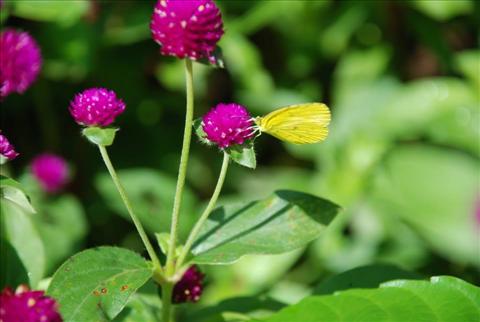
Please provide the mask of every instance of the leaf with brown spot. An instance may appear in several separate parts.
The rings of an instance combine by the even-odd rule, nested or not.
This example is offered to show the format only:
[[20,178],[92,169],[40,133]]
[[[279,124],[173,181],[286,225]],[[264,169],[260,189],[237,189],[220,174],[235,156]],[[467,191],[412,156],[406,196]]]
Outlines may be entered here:
[[[46,293],[58,301],[61,313],[65,322],[94,321],[108,321],[114,318],[124,307],[131,296],[152,277],[152,267],[150,263],[137,254],[126,249],[111,247],[100,247],[81,252],[75,255],[57,270]],[[129,285],[128,289],[122,289],[113,285]],[[64,265],[70,267],[69,271],[65,270]]]

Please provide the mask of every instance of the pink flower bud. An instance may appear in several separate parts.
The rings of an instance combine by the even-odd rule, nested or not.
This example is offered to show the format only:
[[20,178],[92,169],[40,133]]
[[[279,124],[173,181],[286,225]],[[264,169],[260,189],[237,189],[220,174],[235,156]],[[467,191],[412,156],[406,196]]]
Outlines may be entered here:
[[26,32],[22,32],[10,29],[6,29],[0,35],[0,51],[1,55],[0,64],[0,97],[3,98],[14,92],[19,93],[23,93],[34,81],[37,77],[41,69],[42,61],[40,50],[35,40]]
[[201,295],[203,291],[203,282],[204,274],[200,272],[196,266],[191,266],[184,274],[179,282],[175,284],[172,295],[172,303],[196,302],[199,300]]
[[203,118],[202,126],[208,140],[214,143],[221,148],[227,148],[233,145],[237,144],[241,145],[247,140],[253,137],[253,121],[246,108],[238,104],[232,103],[228,104],[220,103],[209,111]]
[[125,103],[120,99],[118,99],[114,91],[103,88],[92,88],[83,91],[83,92],[76,95],[70,105],[70,113],[78,124],[86,126],[95,126],[104,127],[109,125],[114,122],[115,118],[125,111]]
[[204,58],[214,61],[213,53],[217,43],[223,35],[223,23],[220,11],[212,0],[160,0],[155,7],[150,26],[152,34],[154,40],[161,45],[161,54],[183,58],[187,57],[193,60]]

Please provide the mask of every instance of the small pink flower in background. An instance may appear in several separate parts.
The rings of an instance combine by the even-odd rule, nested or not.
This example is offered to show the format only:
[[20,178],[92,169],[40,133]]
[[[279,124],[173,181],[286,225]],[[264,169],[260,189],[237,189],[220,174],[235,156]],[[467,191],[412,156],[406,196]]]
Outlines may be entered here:
[[154,40],[161,45],[161,54],[183,58],[187,57],[193,60],[204,58],[208,58],[210,61],[215,62],[213,55],[217,43],[223,35],[223,23],[220,11],[212,0],[160,0],[155,7],[150,27]]
[[177,304],[187,302],[197,302],[200,298],[203,291],[203,284],[204,274],[200,272],[196,266],[191,266],[184,274],[179,282],[175,284],[172,295],[172,302]]
[[18,93],[22,93],[35,81],[41,69],[42,61],[40,50],[36,42],[27,32],[23,32],[10,29],[5,29],[0,36],[0,51],[1,55],[0,64],[0,97],[3,98],[14,92]]
[[49,193],[56,193],[63,189],[69,180],[69,171],[67,163],[62,157],[52,154],[47,153],[36,156],[31,164],[31,171],[34,177],[39,183],[43,190]]
[[203,117],[202,126],[208,140],[216,144],[221,148],[227,148],[233,145],[242,144],[247,140],[253,137],[253,121],[246,108],[238,104],[233,103],[227,104],[221,103],[213,108]]
[[58,311],[58,305],[54,299],[45,295],[43,291],[31,291],[25,286],[19,286],[15,292],[9,288],[4,288],[0,294],[0,321],[7,322],[61,322],[62,320],[61,316]]
[[12,160],[16,158],[19,154],[15,150],[13,146],[4,135],[0,133],[0,155],[7,159]]
[[114,122],[115,118],[125,111],[125,103],[120,99],[118,99],[114,91],[103,88],[92,88],[83,91],[83,92],[76,95],[70,104],[70,113],[78,124],[86,126],[95,126],[104,127],[109,125]]

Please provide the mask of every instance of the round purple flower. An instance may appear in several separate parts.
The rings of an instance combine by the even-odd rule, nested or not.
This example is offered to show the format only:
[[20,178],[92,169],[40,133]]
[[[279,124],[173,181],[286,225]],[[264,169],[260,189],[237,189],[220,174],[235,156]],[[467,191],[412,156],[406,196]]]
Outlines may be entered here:
[[175,284],[172,295],[172,302],[177,304],[187,302],[196,302],[199,300],[203,290],[203,284],[204,274],[198,270],[198,268],[194,265],[187,269],[180,281]]
[[5,29],[0,36],[0,51],[1,55],[0,64],[0,97],[4,98],[13,92],[22,93],[34,82],[40,72],[42,61],[40,50],[35,40],[26,32],[17,31],[12,29]]
[[253,137],[253,121],[246,108],[238,104],[232,103],[227,104],[221,103],[209,111],[203,118],[202,126],[208,140],[216,144],[221,148],[227,148],[236,144],[242,144],[247,140]]
[[31,172],[42,188],[42,189],[48,193],[55,193],[63,189],[69,179],[69,171],[67,163],[62,157],[53,154],[45,153],[35,157],[31,164]]
[[187,57],[193,60],[204,58],[208,58],[210,61],[215,62],[213,55],[217,43],[223,35],[223,23],[220,11],[212,0],[159,0],[155,7],[150,26],[152,34],[154,40],[161,45],[161,54],[166,55],[175,56],[179,58],[183,58]]
[[43,291],[31,291],[25,286],[21,286],[14,292],[9,288],[5,288],[0,294],[0,321],[9,322],[61,322],[62,319],[58,311],[58,307],[56,301],[52,298],[45,295]]
[[18,156],[20,154],[15,151],[15,150],[13,146],[8,140],[5,136],[0,133],[0,155],[7,159],[12,160]]
[[93,88],[82,91],[83,92],[76,95],[70,105],[70,113],[78,124],[88,126],[97,126],[104,127],[109,125],[114,122],[115,118],[125,110],[125,103],[120,99],[118,99],[114,91],[103,88]]

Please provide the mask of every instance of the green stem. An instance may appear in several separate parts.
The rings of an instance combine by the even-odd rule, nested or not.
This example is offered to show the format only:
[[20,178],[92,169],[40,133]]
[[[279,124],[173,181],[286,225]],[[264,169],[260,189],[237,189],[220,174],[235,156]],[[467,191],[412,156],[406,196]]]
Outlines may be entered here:
[[166,269],[167,278],[172,276],[175,272],[174,257],[176,245],[178,222],[183,191],[186,175],[189,155],[194,109],[193,75],[192,70],[192,63],[188,58],[185,61],[186,85],[186,113],[184,133],[182,149],[178,175],[173,207],[169,247],[167,256]]
[[209,202],[199,219],[191,231],[186,243],[182,250],[177,263],[177,267],[181,267],[193,244],[199,233],[201,228],[215,206],[218,199],[220,193],[222,189],[228,168],[229,160],[229,156],[225,151],[224,153],[223,162],[217,183],[215,189]]
[[171,301],[172,296],[173,284],[171,283],[164,283],[162,286],[162,322],[172,322],[174,321],[172,317],[172,309],[173,307]]
[[153,248],[141,223],[138,218],[134,212],[130,202],[115,170],[112,164],[105,146],[101,145],[98,145],[101,155],[106,166],[114,183],[135,226],[139,234],[154,265],[154,269],[161,274],[164,274],[159,260]]

